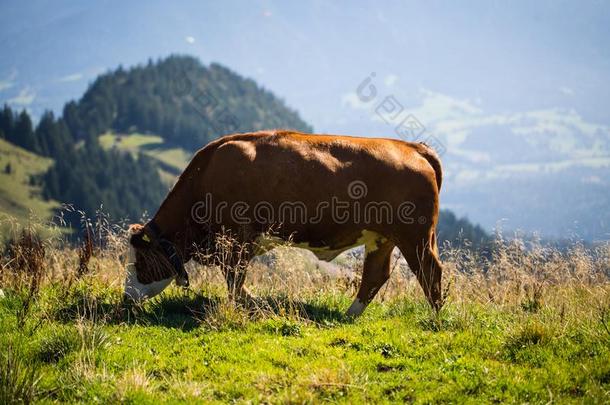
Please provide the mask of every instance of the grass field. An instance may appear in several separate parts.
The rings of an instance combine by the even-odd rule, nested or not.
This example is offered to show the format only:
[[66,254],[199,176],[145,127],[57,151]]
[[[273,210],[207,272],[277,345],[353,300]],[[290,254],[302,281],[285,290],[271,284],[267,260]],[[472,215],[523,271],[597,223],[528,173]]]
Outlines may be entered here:
[[125,151],[129,151],[135,155],[138,153],[143,153],[158,160],[163,166],[160,170],[161,179],[167,184],[173,184],[176,178],[183,170],[191,159],[192,154],[181,148],[175,147],[168,147],[160,136],[153,135],[139,134],[120,135],[109,132],[100,136],[99,141],[101,146],[106,149],[115,148]]
[[0,403],[12,400],[55,402],[236,402],[293,403],[334,401],[345,403],[398,402],[502,402],[523,403],[576,402],[601,403],[610,401],[610,251],[608,244],[591,251],[578,246],[564,254],[541,247],[526,251],[518,242],[499,247],[491,262],[462,251],[444,250],[449,301],[438,315],[430,311],[404,261],[396,261],[391,279],[362,317],[354,321],[343,316],[354,292],[353,269],[359,268],[359,257],[343,258],[343,270],[332,275],[313,263],[307,263],[291,248],[279,248],[268,266],[259,261],[251,267],[248,284],[259,298],[245,308],[229,303],[218,269],[191,265],[192,288],[187,292],[173,286],[158,297],[138,306],[127,306],[121,302],[123,237],[112,237],[103,250],[97,250],[84,275],[77,276],[78,250],[54,247],[54,243],[45,242],[45,257],[28,252],[30,259],[17,266],[5,257],[0,280]]
[[[60,204],[55,201],[46,201],[40,196],[41,191],[39,186],[32,182],[32,178],[45,173],[52,164],[52,160],[34,154],[0,139],[0,228],[3,234],[7,232],[7,218],[13,218],[20,223],[26,223],[31,216],[44,220],[50,219],[54,211]],[[6,169],[8,164],[11,170]]]

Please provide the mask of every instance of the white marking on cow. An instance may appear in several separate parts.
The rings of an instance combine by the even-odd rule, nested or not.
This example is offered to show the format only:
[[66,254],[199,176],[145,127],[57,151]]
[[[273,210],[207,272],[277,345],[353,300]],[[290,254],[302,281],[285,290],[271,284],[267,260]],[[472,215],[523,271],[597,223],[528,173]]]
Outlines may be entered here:
[[125,283],[125,296],[136,302],[142,301],[143,299],[155,297],[167,287],[175,277],[173,276],[169,278],[147,284],[140,283],[137,278],[137,272],[135,266],[136,257],[135,250],[131,245],[128,252],[127,273]]
[[[291,246],[308,250],[312,252],[318,259],[329,262],[345,251],[358,246],[364,245],[367,253],[373,252],[378,249],[380,244],[384,243],[387,240],[379,234],[368,230],[364,230],[354,244],[337,249],[332,249],[328,246],[318,247],[310,246],[309,243],[296,243],[289,245]],[[256,255],[260,255],[265,253],[280,245],[287,245],[287,242],[280,238],[267,235],[262,235],[257,238],[255,242],[257,248]]]
[[356,317],[362,314],[362,313],[367,306],[368,305],[362,302],[361,302],[359,298],[356,298],[349,308],[346,313],[346,315],[352,317]]

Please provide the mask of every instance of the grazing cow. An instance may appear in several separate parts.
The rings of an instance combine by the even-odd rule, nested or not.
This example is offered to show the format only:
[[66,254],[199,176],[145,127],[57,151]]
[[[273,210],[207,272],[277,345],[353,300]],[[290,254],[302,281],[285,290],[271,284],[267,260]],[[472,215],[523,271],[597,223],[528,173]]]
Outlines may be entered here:
[[[198,255],[197,251],[213,254],[218,245],[214,243],[219,232],[230,232],[238,241],[241,250],[224,254],[220,264],[232,298],[247,298],[248,293],[244,286],[245,269],[236,262],[242,263],[272,247],[270,240],[289,240],[298,247],[307,248],[322,260],[331,260],[345,250],[362,245],[366,247],[361,285],[356,298],[347,313],[352,316],[360,315],[390,276],[390,265],[393,248],[398,247],[416,276],[431,306],[437,310],[442,306],[441,280],[442,266],[439,260],[435,234],[439,208],[439,194],[442,176],[441,165],[437,154],[425,144],[386,139],[308,134],[278,130],[225,136],[212,142],[197,152],[168,195],[151,221],[131,228],[129,265],[125,288],[126,297],[137,301],[158,294],[174,279],[178,285],[189,285],[183,264]],[[242,246],[257,246],[247,250]],[[267,237],[271,228],[273,238]]]

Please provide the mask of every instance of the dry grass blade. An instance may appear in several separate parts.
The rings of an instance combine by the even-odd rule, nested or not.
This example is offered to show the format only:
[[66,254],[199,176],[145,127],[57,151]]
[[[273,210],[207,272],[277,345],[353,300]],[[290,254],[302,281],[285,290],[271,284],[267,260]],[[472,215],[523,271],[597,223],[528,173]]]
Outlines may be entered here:
[[30,228],[24,228],[19,238],[8,243],[6,258],[6,262],[3,266],[3,272],[10,273],[4,277],[9,279],[8,282],[12,284],[17,292],[21,295],[21,304],[19,307],[17,318],[18,326],[21,327],[25,324],[26,320],[34,301],[38,295],[45,274],[46,266],[45,258],[46,252],[46,248],[43,242],[37,234]]
[[79,251],[79,260],[78,275],[81,276],[89,272],[88,264],[93,254],[93,245],[91,227],[87,224],[85,230],[85,235]]

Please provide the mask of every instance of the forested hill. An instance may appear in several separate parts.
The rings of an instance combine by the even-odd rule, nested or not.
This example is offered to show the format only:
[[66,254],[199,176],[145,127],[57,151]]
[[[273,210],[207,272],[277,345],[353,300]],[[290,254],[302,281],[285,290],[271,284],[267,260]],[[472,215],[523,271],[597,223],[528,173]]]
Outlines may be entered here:
[[[60,118],[46,112],[36,127],[26,111],[16,112],[5,106],[0,113],[0,137],[35,154],[52,159],[53,163],[49,170],[30,182],[40,184],[44,198],[70,204],[92,217],[100,208],[114,220],[128,218],[132,221],[138,220],[144,211],[153,214],[168,190],[167,182],[161,182],[159,168],[162,162],[144,153],[126,153],[115,148],[106,150],[99,144],[99,135],[109,132],[125,135],[136,132],[153,133],[162,138],[166,144],[180,146],[187,156],[213,139],[227,133],[268,128],[292,128],[305,131],[313,130],[298,115],[270,92],[258,86],[253,80],[244,78],[219,64],[204,66],[195,58],[183,56],[172,56],[165,59],[126,69],[120,68],[100,76],[93,82],[80,100],[67,103]],[[79,213],[66,217],[75,227],[79,227]]]
[[[20,199],[55,201],[71,205],[76,211],[63,213],[65,219],[76,229],[81,229],[81,211],[91,218],[100,209],[114,221],[126,218],[133,220],[140,218],[143,212],[155,210],[168,188],[160,181],[156,163],[145,155],[135,156],[114,150],[106,151],[94,140],[79,141],[73,135],[63,119],[54,117],[52,113],[45,113],[35,129],[28,114],[24,111],[16,113],[6,106],[0,112],[0,137],[12,144],[31,152],[30,160],[35,161],[37,155],[51,162],[49,169],[29,175],[29,179],[24,179],[24,174],[32,173],[19,155],[9,148],[4,148],[2,161],[5,165],[2,180],[4,184],[0,189],[0,208],[5,213],[25,219],[27,215],[21,215],[12,207],[21,206],[36,206],[22,201],[15,201],[12,191],[22,189],[26,186],[34,186],[41,189],[42,193],[22,192],[16,196]],[[34,216],[43,219],[49,219],[47,213],[35,209]]]
[[206,67],[193,57],[183,56],[172,56],[157,62],[131,68],[126,70],[121,67],[98,77],[79,101],[67,103],[64,110],[64,119],[77,138],[95,137],[109,129],[119,133],[148,132],[161,135],[167,143],[183,147],[189,150],[196,150],[218,136],[230,133],[272,128],[290,128],[312,133],[312,128],[301,119],[298,114],[270,92],[260,87],[251,79],[247,79],[216,63]]

